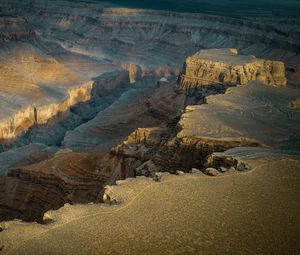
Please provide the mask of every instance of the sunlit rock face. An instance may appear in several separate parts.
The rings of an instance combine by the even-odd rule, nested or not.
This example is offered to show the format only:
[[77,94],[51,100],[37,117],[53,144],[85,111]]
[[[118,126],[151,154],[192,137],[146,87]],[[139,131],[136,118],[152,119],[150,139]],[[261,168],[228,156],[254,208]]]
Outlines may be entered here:
[[187,58],[184,64],[183,70],[180,76],[179,81],[181,88],[187,89],[217,85],[232,86],[239,84],[243,85],[247,84],[251,81],[258,81],[267,85],[280,86],[284,86],[287,84],[287,80],[285,76],[285,67],[283,62],[258,59],[253,56],[238,55],[238,51],[235,49],[212,49],[210,50],[203,50],[198,52],[192,56]]
[[54,117],[60,112],[64,112],[77,103],[86,101],[91,98],[92,82],[80,76],[50,56],[44,53],[27,43],[12,44],[6,43],[0,51],[1,58],[0,77],[1,104],[2,110],[0,114],[0,141],[11,140],[17,137],[20,133],[24,132],[34,125],[43,125],[50,119]]

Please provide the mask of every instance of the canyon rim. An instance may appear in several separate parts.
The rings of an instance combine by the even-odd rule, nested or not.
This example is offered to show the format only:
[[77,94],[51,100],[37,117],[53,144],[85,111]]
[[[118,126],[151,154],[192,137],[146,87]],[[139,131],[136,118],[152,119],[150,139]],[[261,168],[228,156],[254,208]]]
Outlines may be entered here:
[[300,33],[300,5],[295,1],[220,1],[188,0],[136,1],[0,0],[0,254],[298,254],[300,250]]

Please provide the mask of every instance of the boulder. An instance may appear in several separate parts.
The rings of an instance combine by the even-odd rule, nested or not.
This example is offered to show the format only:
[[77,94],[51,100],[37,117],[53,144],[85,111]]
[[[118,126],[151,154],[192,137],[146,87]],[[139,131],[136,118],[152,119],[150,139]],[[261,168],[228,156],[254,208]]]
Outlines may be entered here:
[[216,176],[220,173],[219,172],[217,169],[213,168],[207,168],[202,172],[205,174],[211,176]]

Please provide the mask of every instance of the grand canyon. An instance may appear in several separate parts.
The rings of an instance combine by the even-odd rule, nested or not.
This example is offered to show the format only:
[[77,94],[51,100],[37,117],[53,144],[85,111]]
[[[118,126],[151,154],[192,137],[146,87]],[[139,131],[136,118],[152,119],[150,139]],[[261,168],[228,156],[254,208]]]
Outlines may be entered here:
[[296,1],[210,1],[116,1],[0,0],[0,254],[299,254],[300,248],[300,7]]

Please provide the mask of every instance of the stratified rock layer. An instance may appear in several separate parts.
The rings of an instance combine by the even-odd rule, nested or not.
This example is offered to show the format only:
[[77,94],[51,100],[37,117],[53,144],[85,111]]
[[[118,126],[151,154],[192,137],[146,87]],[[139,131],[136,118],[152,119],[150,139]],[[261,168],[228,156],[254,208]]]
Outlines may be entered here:
[[231,86],[239,84],[244,85],[251,81],[258,81],[267,85],[280,86],[284,86],[288,83],[285,77],[285,67],[283,62],[258,59],[253,56],[248,56],[238,55],[237,49],[212,49],[210,50],[201,50],[192,56],[187,58],[184,64],[183,70],[179,79],[180,87],[186,89],[198,87],[202,87],[216,85],[220,85]]
[[81,154],[77,154],[69,152],[61,152],[51,159],[43,161],[39,163],[24,167],[17,168],[10,171],[7,177],[1,177],[0,219],[20,218],[24,220],[33,220],[42,221],[43,213],[50,209],[58,209],[66,203],[91,202],[100,202],[103,196],[99,195],[105,184],[109,183],[111,175],[111,170],[107,171],[99,166],[101,157]]

